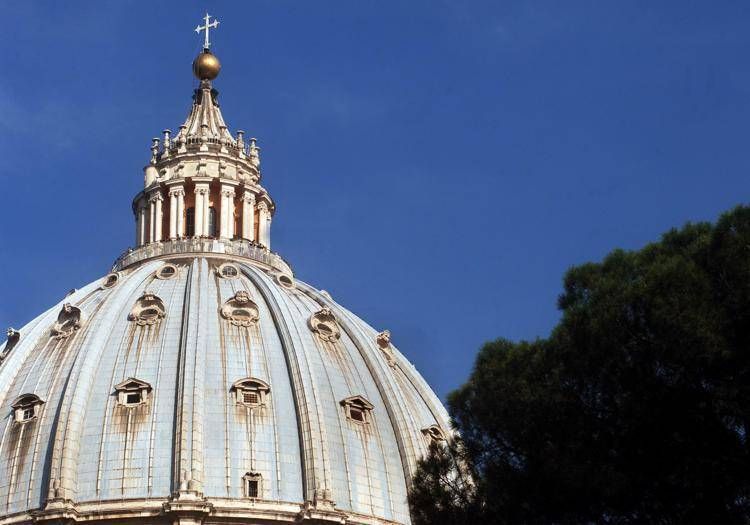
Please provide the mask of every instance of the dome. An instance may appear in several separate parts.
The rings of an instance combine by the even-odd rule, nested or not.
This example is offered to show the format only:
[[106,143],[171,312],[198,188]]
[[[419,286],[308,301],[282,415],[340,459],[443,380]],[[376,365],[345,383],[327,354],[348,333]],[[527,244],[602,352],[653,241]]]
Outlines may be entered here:
[[[346,515],[349,523],[408,523],[407,488],[418,457],[426,452],[433,426],[448,432],[446,412],[426,383],[388,339],[323,292],[255,260],[214,254],[188,255],[177,254],[141,261],[81,288],[24,327],[12,348],[4,347],[0,378],[4,422],[0,455],[0,500],[12,522],[28,520],[31,509],[73,508],[78,516],[162,517],[165,505],[197,499],[207,518],[275,519],[291,523],[306,511],[334,524]],[[15,401],[33,395],[39,403],[29,420],[17,419]],[[248,479],[257,476],[252,499]]]
[[417,463],[432,442],[445,440],[450,431],[447,413],[424,379],[392,344],[389,331],[377,331],[326,293],[298,280],[288,262],[270,250],[270,226],[276,207],[261,182],[259,149],[255,140],[229,134],[210,81],[202,80],[185,123],[174,137],[168,129],[152,145],[143,188],[133,200],[136,244],[117,259],[110,272],[70,294],[19,330],[9,329],[7,341],[0,348],[0,500],[4,524],[37,522],[144,523],[291,523],[392,525],[410,523],[407,494]]

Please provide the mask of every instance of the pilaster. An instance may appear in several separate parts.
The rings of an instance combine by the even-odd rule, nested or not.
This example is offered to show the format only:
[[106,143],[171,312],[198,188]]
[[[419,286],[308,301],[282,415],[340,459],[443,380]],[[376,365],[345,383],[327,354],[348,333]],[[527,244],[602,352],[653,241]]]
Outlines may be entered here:
[[248,190],[244,190],[242,197],[242,237],[255,242],[255,194]]
[[208,231],[208,201],[209,187],[208,183],[196,183],[195,188],[195,227],[194,232],[196,237],[201,237],[207,235]]
[[231,239],[234,234],[234,201],[235,191],[233,187],[226,184],[222,184],[221,189],[221,198],[220,213],[221,219],[219,237],[227,239]]

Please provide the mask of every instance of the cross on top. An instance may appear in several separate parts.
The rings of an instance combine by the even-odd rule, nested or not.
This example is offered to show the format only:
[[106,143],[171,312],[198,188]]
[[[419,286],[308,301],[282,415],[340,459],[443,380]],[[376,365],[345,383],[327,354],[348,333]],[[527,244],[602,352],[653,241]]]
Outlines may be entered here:
[[216,29],[219,25],[219,21],[215,19],[213,22],[210,22],[210,16],[207,12],[204,18],[205,25],[196,27],[195,32],[200,33],[201,31],[205,31],[204,49],[209,49],[210,45],[209,38],[209,30],[212,28]]

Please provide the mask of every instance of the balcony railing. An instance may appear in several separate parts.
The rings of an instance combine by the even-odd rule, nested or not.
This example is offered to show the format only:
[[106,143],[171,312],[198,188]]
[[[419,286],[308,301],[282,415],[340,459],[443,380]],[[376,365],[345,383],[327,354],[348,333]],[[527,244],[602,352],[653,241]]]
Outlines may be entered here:
[[219,254],[235,256],[246,258],[262,263],[275,269],[291,275],[292,271],[290,266],[281,256],[247,240],[225,240],[202,238],[187,238],[147,244],[134,249],[130,249],[118,257],[113,264],[113,271],[118,271],[135,263],[157,257],[176,254]]

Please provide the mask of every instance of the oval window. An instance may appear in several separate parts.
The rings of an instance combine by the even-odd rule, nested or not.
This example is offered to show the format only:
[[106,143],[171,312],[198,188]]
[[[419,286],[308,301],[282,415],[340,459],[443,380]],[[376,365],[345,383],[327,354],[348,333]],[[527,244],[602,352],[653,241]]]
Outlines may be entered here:
[[161,268],[157,273],[157,278],[162,279],[170,279],[176,276],[177,272],[177,267],[172,264],[167,264]]

